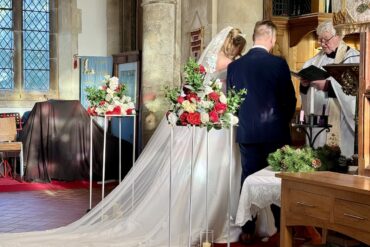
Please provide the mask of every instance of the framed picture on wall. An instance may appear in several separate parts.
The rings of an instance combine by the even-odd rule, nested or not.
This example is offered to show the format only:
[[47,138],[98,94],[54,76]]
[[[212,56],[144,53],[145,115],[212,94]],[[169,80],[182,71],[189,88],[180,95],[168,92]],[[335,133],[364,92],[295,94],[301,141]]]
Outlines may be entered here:
[[[113,64],[114,76],[119,77],[119,82],[124,84],[126,88],[126,92],[125,95],[130,96],[135,105],[136,111],[136,123],[134,127],[134,120],[132,117],[124,118],[122,119],[121,126],[122,130],[120,138],[132,143],[136,136],[136,145],[135,147],[137,156],[141,150],[141,129],[139,128],[139,124],[141,121],[140,107],[141,109],[140,100],[140,96],[141,80],[140,76],[141,72],[141,53],[138,51],[129,51],[124,53],[114,54],[113,57]],[[113,118],[111,122],[111,131],[114,136],[119,136],[119,122],[118,118]]]
[[190,53],[191,57],[195,58],[195,60],[198,60],[203,50],[203,43],[204,29],[203,27],[192,30],[190,33]]
[[139,102],[138,89],[139,85],[138,80],[138,62],[130,62],[132,63],[128,63],[120,64],[118,66],[118,76],[120,83],[123,83],[126,87],[126,95],[131,97],[133,102],[136,104]]

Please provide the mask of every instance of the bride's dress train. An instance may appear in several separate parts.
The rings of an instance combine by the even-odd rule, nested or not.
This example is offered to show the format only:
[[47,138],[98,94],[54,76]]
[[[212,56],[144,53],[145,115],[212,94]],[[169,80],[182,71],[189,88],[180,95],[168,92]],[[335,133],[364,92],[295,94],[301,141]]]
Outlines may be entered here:
[[[66,246],[70,247],[75,246],[169,246],[169,188],[170,166],[172,176],[171,205],[171,246],[188,246],[189,236],[189,197],[192,143],[192,128],[184,127],[174,127],[173,135],[172,166],[170,164],[170,127],[164,118],[144,150],[129,173],[117,188],[112,191],[109,195],[87,214],[77,221],[67,226],[52,230],[37,232],[0,234],[0,246]],[[227,217],[228,209],[229,170],[230,166],[229,157],[229,142],[230,130],[211,130],[209,134],[208,191],[208,220],[209,230],[214,230],[215,242],[228,242],[228,221]],[[191,238],[193,245],[198,244],[201,231],[206,229],[206,158],[206,128],[194,128],[195,135],[192,193]],[[233,144],[233,162],[231,166],[231,218],[230,241],[236,241],[240,232],[240,228],[234,225],[240,188],[240,175],[239,152],[237,145]]]

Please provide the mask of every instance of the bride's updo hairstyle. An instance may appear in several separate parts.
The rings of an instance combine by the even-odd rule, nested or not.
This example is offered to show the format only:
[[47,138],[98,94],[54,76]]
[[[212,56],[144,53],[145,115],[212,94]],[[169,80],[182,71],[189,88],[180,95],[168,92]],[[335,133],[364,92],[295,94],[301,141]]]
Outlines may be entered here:
[[241,30],[237,28],[232,28],[234,29],[231,29],[226,38],[221,50],[225,55],[228,58],[234,60],[236,57],[241,56],[246,44],[246,40],[245,39],[242,35]]

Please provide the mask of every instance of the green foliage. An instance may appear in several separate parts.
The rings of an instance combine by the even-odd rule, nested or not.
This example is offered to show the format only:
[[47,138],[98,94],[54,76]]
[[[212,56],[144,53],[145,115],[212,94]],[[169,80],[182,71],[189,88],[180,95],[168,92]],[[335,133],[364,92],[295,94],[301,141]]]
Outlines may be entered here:
[[179,87],[170,88],[169,86],[164,86],[163,89],[165,98],[172,103],[177,103],[177,98],[180,94],[180,90],[181,91]]
[[247,90],[246,89],[242,89],[238,91],[235,90],[235,88],[231,88],[233,89],[229,89],[227,93],[227,111],[233,114],[236,114],[241,104],[244,100],[246,98],[242,97],[247,94]]
[[269,154],[267,161],[274,171],[298,172],[303,172],[314,171],[315,169],[312,164],[313,162],[317,162],[316,158],[312,149],[308,147],[295,149],[287,145],[277,150],[273,153]]
[[323,171],[329,170],[330,171],[342,171],[346,165],[346,161],[345,157],[341,155],[341,149],[337,146],[333,146],[325,145],[316,149],[313,149],[309,147],[298,148],[294,148],[288,145],[283,147],[270,154],[269,155],[267,161],[274,171],[299,172],[305,172],[318,170]]
[[97,88],[93,87],[88,87],[84,89],[87,94],[87,98],[90,104],[90,106],[98,106],[101,101],[105,100],[106,94],[108,93],[104,90],[101,90]]
[[199,65],[193,58],[189,58],[188,62],[185,64],[184,69],[184,75],[186,84],[186,88],[190,89],[192,91],[196,92],[202,89],[203,87],[203,82],[205,74],[206,73],[200,73],[199,69]]

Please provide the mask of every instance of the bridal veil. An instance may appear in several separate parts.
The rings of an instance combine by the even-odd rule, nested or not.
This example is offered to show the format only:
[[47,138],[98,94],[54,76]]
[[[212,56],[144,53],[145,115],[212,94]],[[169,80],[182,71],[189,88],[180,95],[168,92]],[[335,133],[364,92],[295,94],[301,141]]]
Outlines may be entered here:
[[[46,231],[0,234],[0,246],[66,246],[70,247],[93,246],[189,246],[189,239],[193,246],[198,246],[201,232],[207,228],[213,232],[215,242],[237,241],[241,229],[233,224],[236,212],[240,188],[240,174],[239,151],[236,146],[234,140],[230,140],[230,130],[212,130],[207,133],[206,128],[180,127],[173,127],[173,141],[170,140],[171,128],[164,117],[152,137],[130,171],[121,183],[105,198],[87,214],[75,222],[64,227]],[[199,60],[210,72],[214,70],[218,52],[231,28],[224,29],[213,38]],[[229,183],[233,192],[230,201],[231,214],[228,218],[228,201]],[[231,163],[229,157],[230,144],[234,147]],[[192,183],[191,198],[192,205],[190,209],[190,183]],[[189,209],[191,213],[191,227],[189,227]],[[190,175],[193,163],[192,180]],[[207,153],[207,134],[209,139]],[[231,227],[229,232],[229,218],[231,222]],[[206,187],[206,177],[208,177],[208,182]],[[172,154],[170,159],[170,149]]]

